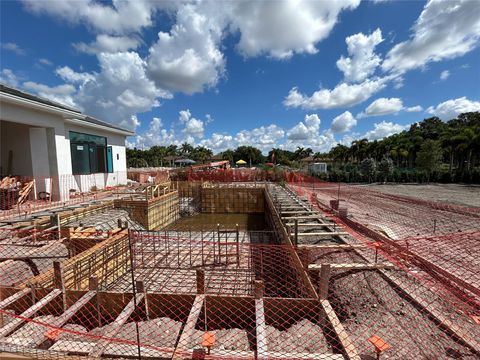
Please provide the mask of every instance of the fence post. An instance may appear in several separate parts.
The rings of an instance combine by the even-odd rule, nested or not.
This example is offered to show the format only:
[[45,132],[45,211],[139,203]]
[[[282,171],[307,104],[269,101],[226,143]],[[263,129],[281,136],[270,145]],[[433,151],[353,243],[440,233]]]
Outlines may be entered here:
[[240,265],[240,255],[239,250],[240,252],[239,241],[239,226],[240,225],[236,224],[236,249],[237,267],[241,266]]
[[263,298],[264,294],[264,284],[263,280],[254,280],[254,295],[255,299],[259,299]]
[[328,298],[328,290],[330,275],[331,269],[330,264],[322,264],[321,267],[320,271],[319,284],[319,298],[323,300]]
[[295,219],[295,227],[294,232],[295,230],[294,243],[295,247],[298,247],[298,219]]
[[196,272],[196,280],[197,294],[205,294],[205,271],[202,269],[197,269]]
[[54,272],[54,287],[61,290],[62,293],[63,311],[66,311],[67,307],[66,301],[66,297],[64,279],[62,266],[60,262],[59,261],[55,261],[53,262]]

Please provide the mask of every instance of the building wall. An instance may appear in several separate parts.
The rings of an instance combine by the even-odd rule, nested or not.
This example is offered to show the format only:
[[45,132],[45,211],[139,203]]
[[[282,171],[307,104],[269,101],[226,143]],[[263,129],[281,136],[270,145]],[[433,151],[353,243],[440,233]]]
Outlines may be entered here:
[[[57,198],[68,199],[70,188],[83,192],[89,191],[94,187],[101,189],[105,187],[126,184],[127,178],[125,136],[85,126],[67,123],[60,115],[37,109],[33,109],[3,101],[1,105],[2,109],[0,121],[0,163],[3,173],[7,171],[9,150],[13,150],[12,174],[17,175],[34,176],[37,184],[36,192],[47,191]],[[104,173],[85,175],[72,175],[72,169],[69,131],[74,131],[107,137],[107,146],[112,146],[113,173]]]

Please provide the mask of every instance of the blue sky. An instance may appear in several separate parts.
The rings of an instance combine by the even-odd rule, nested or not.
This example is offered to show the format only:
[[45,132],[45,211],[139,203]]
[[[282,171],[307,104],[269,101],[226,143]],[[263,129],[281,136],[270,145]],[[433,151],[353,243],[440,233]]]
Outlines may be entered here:
[[337,143],[347,143],[358,138],[378,139],[403,130],[412,123],[434,115],[447,120],[461,112],[480,110],[480,1],[373,1],[345,0],[337,1],[201,2],[115,1],[111,2],[69,1],[1,1],[1,81],[16,87],[78,108],[101,119],[135,130],[137,135],[128,139],[129,146],[145,147],[187,142],[212,148],[215,152],[241,145],[254,145],[266,152],[272,147],[291,149],[301,146],[325,152]]

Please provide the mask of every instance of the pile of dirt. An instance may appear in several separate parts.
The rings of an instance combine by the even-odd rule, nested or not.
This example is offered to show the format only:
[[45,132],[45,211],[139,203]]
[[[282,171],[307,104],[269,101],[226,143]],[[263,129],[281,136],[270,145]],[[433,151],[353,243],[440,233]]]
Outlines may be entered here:
[[281,331],[272,326],[266,326],[267,336],[267,342],[268,350],[277,352],[302,353],[331,353],[331,349],[327,342],[327,341],[321,328],[313,323],[306,319],[304,319],[296,323],[286,330]]
[[[138,322],[139,333],[140,337],[140,343],[142,344],[160,347],[174,347],[181,329],[183,323],[167,318],[157,318],[151,320]],[[123,325],[115,337],[117,339],[132,341],[137,341],[136,323],[130,322]],[[112,325],[109,324],[102,327],[96,328],[90,331],[89,334],[94,335],[104,335]]]

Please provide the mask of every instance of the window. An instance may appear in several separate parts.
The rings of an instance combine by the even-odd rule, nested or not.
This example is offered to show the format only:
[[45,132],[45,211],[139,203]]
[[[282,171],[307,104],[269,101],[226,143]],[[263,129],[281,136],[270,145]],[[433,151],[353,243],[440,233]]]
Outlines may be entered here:
[[71,131],[69,135],[71,146],[72,168],[73,174],[84,174],[113,172],[113,168],[112,147],[106,147],[107,142],[105,137],[87,134],[79,133]]

